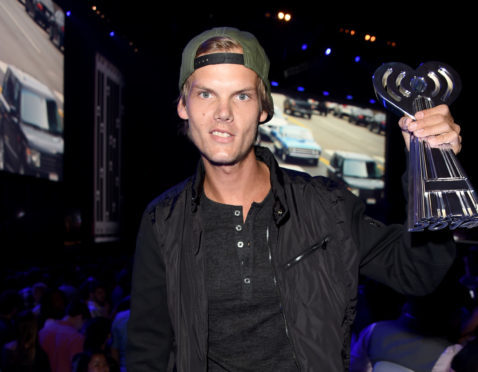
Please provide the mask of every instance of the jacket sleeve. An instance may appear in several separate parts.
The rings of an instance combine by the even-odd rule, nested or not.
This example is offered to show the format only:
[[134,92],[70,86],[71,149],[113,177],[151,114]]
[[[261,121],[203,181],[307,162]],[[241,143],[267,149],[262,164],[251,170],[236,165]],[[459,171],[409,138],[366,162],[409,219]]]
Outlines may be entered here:
[[[360,274],[382,283],[403,294],[419,296],[431,293],[440,283],[452,264],[456,253],[456,249],[452,234],[448,229],[436,231],[408,232],[406,225],[393,224],[387,226],[369,217],[364,214],[364,205],[357,200],[349,202],[353,203],[351,218],[352,218],[352,235],[358,246],[360,258]],[[345,198],[351,198],[351,194]]]
[[154,217],[150,212],[146,212],[142,218],[137,238],[136,250],[134,258],[131,297],[131,308],[130,317],[128,321],[126,362],[128,371],[137,372],[166,371],[172,346],[173,333],[168,312],[164,261],[161,252],[161,244],[158,238]]

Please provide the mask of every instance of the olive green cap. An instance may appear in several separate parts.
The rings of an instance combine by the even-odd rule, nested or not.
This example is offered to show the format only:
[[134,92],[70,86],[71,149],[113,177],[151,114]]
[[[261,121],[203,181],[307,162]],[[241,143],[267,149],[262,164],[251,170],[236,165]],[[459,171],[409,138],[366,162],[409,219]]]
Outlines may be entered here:
[[[254,35],[248,32],[239,30],[240,29],[229,27],[217,27],[203,32],[190,40],[184,49],[182,55],[182,59],[180,71],[179,86],[180,92],[184,84],[187,79],[196,69],[209,64],[224,63],[239,63],[252,70],[259,76],[264,83],[268,96],[273,108],[270,83],[268,78],[270,62],[264,50]],[[195,67],[196,52],[201,45],[206,41],[212,38],[224,36],[234,40],[240,44],[243,50],[243,61],[238,62],[236,61],[232,62],[228,59],[222,60],[217,60],[213,62],[207,62]],[[264,122],[269,121],[274,112],[269,112],[268,118]]]

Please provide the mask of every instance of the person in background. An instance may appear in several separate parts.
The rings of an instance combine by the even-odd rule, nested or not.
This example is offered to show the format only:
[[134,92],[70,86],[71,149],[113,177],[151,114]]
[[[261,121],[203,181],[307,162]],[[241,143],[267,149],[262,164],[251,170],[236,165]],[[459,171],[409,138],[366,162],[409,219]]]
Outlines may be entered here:
[[409,296],[402,307],[402,311],[399,318],[374,322],[362,330],[357,340],[352,344],[351,355],[350,372],[371,372],[377,363],[386,362],[402,366],[417,372],[445,372],[450,370],[451,361],[453,357],[461,348],[459,337],[462,319],[461,307],[452,293],[442,290],[437,290],[431,294],[419,297]]
[[112,333],[111,353],[113,358],[118,362],[121,370],[121,372],[126,372],[126,359],[125,361],[127,342],[127,327],[128,321],[130,314],[130,309],[126,309],[117,313],[113,321],[111,333]]
[[84,350],[84,345],[85,335],[81,332],[86,320],[90,318],[89,310],[86,304],[80,300],[74,300],[67,305],[66,314],[61,320],[56,320],[45,325],[39,332],[39,338],[40,344],[47,354],[49,359],[52,372],[70,372],[73,357]]
[[100,280],[92,279],[88,281],[88,298],[87,302],[90,313],[92,317],[103,317],[107,318],[110,314],[110,305],[107,298],[107,291],[105,286]]
[[0,362],[0,371],[5,372],[50,372],[49,358],[38,342],[38,328],[37,319],[31,310],[23,310],[14,318],[16,339],[3,346]]
[[110,363],[107,356],[104,351],[100,350],[95,351],[86,351],[78,354],[74,357],[73,366],[73,372],[118,372],[118,370],[114,368],[111,368]]
[[11,341],[15,339],[15,329],[13,321],[14,317],[22,310],[22,297],[16,290],[12,289],[7,289],[0,293],[0,347],[6,343]]

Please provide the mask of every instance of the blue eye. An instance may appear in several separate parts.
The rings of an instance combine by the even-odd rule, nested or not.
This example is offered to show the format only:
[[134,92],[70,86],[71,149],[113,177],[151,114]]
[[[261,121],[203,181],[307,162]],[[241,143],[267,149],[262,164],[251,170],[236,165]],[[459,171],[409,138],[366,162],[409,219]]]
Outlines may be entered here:
[[203,98],[209,98],[211,96],[210,92],[206,91],[203,91],[199,93],[199,96]]
[[238,94],[239,101],[240,100],[246,100],[250,98],[248,94],[244,93],[242,93]]

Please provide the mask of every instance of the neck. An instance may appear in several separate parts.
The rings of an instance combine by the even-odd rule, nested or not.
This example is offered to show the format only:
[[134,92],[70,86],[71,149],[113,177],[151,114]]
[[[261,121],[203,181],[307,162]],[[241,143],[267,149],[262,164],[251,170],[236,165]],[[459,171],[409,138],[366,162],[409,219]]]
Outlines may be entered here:
[[248,157],[239,163],[229,166],[216,166],[204,160],[206,173],[204,183],[204,192],[208,198],[219,203],[242,206],[244,219],[253,202],[262,202],[267,195],[270,189],[270,176],[268,166],[257,159],[253,150]]
[[66,315],[63,319],[63,321],[78,330],[82,327],[83,322],[83,318],[81,315],[75,316],[70,316]]

